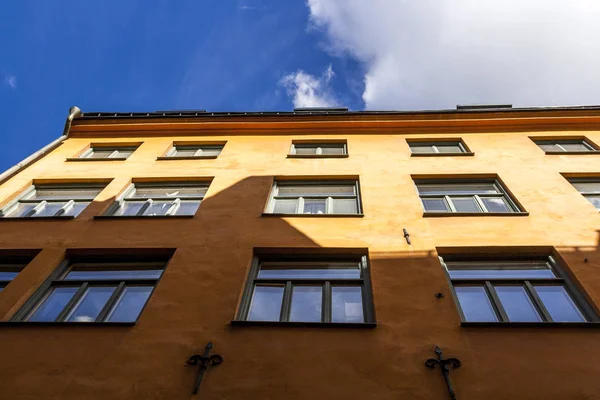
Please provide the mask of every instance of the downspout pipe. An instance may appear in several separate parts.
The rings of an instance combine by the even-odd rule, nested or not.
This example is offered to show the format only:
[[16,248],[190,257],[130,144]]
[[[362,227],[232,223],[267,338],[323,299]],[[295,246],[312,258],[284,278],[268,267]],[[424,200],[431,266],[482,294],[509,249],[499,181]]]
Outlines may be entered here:
[[20,162],[16,164],[1,174],[0,175],[0,184],[2,184],[6,181],[56,148],[66,139],[68,138],[73,119],[82,114],[82,112],[76,105],[70,108],[65,124],[62,135],[39,150],[29,156]]

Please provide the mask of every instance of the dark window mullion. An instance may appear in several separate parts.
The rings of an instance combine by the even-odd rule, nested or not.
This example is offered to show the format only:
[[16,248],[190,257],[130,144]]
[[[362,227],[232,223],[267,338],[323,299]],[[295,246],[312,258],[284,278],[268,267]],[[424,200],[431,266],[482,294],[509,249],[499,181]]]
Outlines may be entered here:
[[322,313],[322,322],[328,323],[331,322],[332,308],[331,289],[331,285],[330,281],[325,281],[323,285]]
[[108,315],[120,297],[124,290],[125,286],[125,282],[121,281],[111,295],[103,308],[94,322],[102,322]]
[[524,287],[530,298],[533,301],[534,305],[542,317],[545,322],[553,322],[552,318],[536,291],[530,282],[531,281],[524,281]]
[[486,281],[485,284],[486,291],[487,291],[493,306],[496,311],[497,315],[502,322],[509,322],[508,316],[493,286],[490,281]]
[[89,286],[87,282],[84,282],[79,288],[63,309],[58,315],[55,321],[59,322],[63,322],[69,314],[73,308],[79,301],[85,293]]
[[291,302],[293,287],[291,281],[287,281],[285,285],[281,311],[280,316],[280,321],[285,322],[289,321],[289,317],[291,308]]

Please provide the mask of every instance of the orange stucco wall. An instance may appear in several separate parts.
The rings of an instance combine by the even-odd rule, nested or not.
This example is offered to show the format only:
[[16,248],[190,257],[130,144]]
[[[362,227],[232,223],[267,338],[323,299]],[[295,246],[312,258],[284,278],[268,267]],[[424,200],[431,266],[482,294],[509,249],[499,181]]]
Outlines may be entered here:
[[[8,321],[62,259],[68,248],[178,248],[137,324],[132,327],[82,326],[0,326],[0,399],[189,399],[197,372],[183,362],[211,340],[226,362],[206,374],[199,397],[205,399],[446,399],[447,393],[441,374],[423,367],[435,344],[443,348],[445,355],[458,357],[464,365],[451,373],[459,399],[600,399],[600,364],[594,361],[600,353],[600,331],[592,328],[518,328],[462,327],[436,249],[442,247],[510,247],[553,248],[594,304],[600,304],[599,212],[560,174],[600,174],[600,155],[547,155],[530,140],[530,136],[583,136],[600,144],[600,131],[526,131],[445,133],[393,131],[361,133],[358,128],[345,132],[319,131],[230,134],[218,133],[175,136],[177,132],[147,135],[111,134],[109,127],[97,135],[81,126],[55,150],[0,186],[0,206],[33,181],[54,181],[104,179],[111,181],[92,204],[75,220],[57,221],[0,220],[0,249],[41,249],[40,253],[0,295],[0,321]],[[255,247],[368,248],[377,322],[375,329],[231,327]],[[425,218],[411,176],[452,176],[480,174],[497,175],[530,215]],[[262,217],[274,176],[359,177],[364,217],[332,218]],[[94,220],[135,178],[213,178],[207,196],[193,219]],[[468,157],[410,157],[406,138],[461,137],[475,155]],[[340,159],[286,159],[292,139],[347,139],[349,157]],[[143,142],[127,161],[66,162],[66,158],[76,156],[89,142]],[[227,141],[222,154],[215,160],[157,161],[175,141]],[[413,244],[408,246],[401,229],[408,229]],[[446,295],[440,300],[433,296],[439,291]]]

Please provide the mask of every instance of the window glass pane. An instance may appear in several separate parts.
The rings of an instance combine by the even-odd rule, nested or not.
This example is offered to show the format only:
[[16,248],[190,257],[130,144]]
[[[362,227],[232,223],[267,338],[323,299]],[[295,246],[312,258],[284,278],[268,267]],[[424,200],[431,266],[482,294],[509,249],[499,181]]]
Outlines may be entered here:
[[121,150],[117,150],[117,154],[113,157],[118,158],[127,158],[132,154],[134,150],[130,150],[120,149]]
[[53,321],[57,318],[59,314],[71,299],[78,289],[78,287],[58,287],[53,289],[49,296],[44,301],[34,312],[28,319],[30,321]]
[[251,321],[279,321],[283,296],[284,288],[283,286],[257,286],[255,287],[247,319]]
[[574,187],[581,193],[600,193],[600,182],[571,182]]
[[566,290],[563,286],[537,286],[536,284],[535,289],[554,322],[585,322],[586,320],[581,313]]
[[332,286],[332,314],[331,316],[332,322],[357,322],[359,323],[364,322],[362,298],[362,290],[360,286]]
[[141,209],[145,203],[146,202],[135,202],[127,201],[122,204],[114,213],[114,215],[119,216],[136,216]]
[[149,286],[133,286],[129,287],[126,287],[120,297],[107,319],[108,322],[134,322],[138,317],[142,309],[146,303],[152,291],[153,287]]
[[57,215],[59,213],[66,203],[61,202],[57,203],[54,202],[50,203],[46,203],[42,208],[38,210],[34,216],[37,217],[49,217]]
[[410,145],[411,152],[414,153],[418,154],[429,153],[435,153],[433,149],[433,146],[429,145]]
[[351,184],[349,185],[280,185],[278,189],[278,196],[310,196],[315,195],[322,196],[355,195],[355,186]]
[[8,281],[12,280],[17,276],[19,272],[15,271],[2,271],[0,268],[0,281]]
[[482,197],[481,199],[488,211],[489,212],[512,212],[511,208],[508,205],[505,199],[501,197]]
[[449,274],[452,279],[490,279],[515,278],[524,279],[547,278],[556,278],[554,272],[550,269],[546,263],[541,263],[521,264],[515,263],[474,265],[455,263],[450,262],[446,264],[448,268]]
[[321,147],[323,156],[324,155],[338,155],[345,154],[344,147],[342,144],[338,145],[333,145],[329,144],[327,145],[322,145]]
[[59,200],[66,199],[64,200],[77,199],[86,199],[93,200],[102,189],[103,188],[62,188],[40,187],[36,187],[36,190],[25,198],[29,200]]
[[293,265],[277,263],[262,263],[257,278],[272,279],[360,279],[361,273],[358,263],[352,263],[308,264],[301,264]]
[[67,321],[76,322],[94,322],[104,306],[114,291],[116,287],[89,287],[82,297],[77,303],[67,318]]
[[455,184],[419,184],[417,185],[419,193],[426,194],[489,194],[498,193],[498,192],[493,183],[457,183]]
[[316,153],[317,147],[315,146],[305,146],[295,145],[295,154],[300,155],[315,155]]
[[425,211],[436,212],[445,212],[449,211],[449,209],[444,198],[428,198],[426,199],[422,199],[422,201]]
[[37,204],[25,203],[18,203],[18,204],[10,209],[7,210],[7,212],[6,216],[8,217],[17,218],[24,217],[28,214],[34,209]]
[[293,286],[290,316],[289,321],[306,322],[321,322],[322,302],[322,286]]
[[552,143],[545,143],[539,142],[541,143],[537,143],[539,147],[543,150],[547,152],[560,151],[562,151],[559,147]]
[[92,150],[92,152],[87,155],[86,158],[101,159],[106,158],[115,150],[113,149],[104,149],[96,148]]
[[275,201],[273,213],[289,214],[296,214],[298,200],[294,199],[276,199]]
[[116,280],[137,279],[158,279],[161,275],[163,271],[162,269],[157,269],[153,270],[72,270],[62,279],[69,280],[97,280],[112,279]]
[[600,195],[596,196],[586,196],[587,199],[599,210],[600,210]]
[[212,147],[204,146],[206,147],[201,147],[202,151],[199,155],[199,156],[204,157],[218,156],[222,150],[222,148],[220,147]]
[[357,204],[357,200],[353,198],[351,199],[336,199],[332,199],[333,207],[332,214],[358,214]]
[[177,147],[175,153],[171,156],[174,157],[191,157],[195,156],[196,152],[197,152],[198,148],[183,148]]
[[326,214],[326,199],[304,199],[304,205],[303,214]]
[[190,197],[203,197],[207,190],[208,186],[180,186],[158,187],[143,187],[136,186],[134,192],[128,198],[138,198],[145,199],[157,197],[181,198]]
[[498,320],[485,290],[483,286],[455,286],[455,291],[457,296],[466,321],[471,322],[497,322]]
[[591,149],[582,142],[580,143],[560,143],[561,147],[563,147],[565,151],[569,151],[588,152],[593,150]]
[[453,197],[451,200],[457,212],[482,212],[476,202],[475,198],[471,197],[462,197],[464,198]]
[[526,292],[524,286],[495,286],[495,289],[500,300],[508,317],[510,322],[533,322],[542,321],[538,313]]
[[68,216],[73,216],[75,217],[79,215],[89,204],[90,203],[84,202],[77,202],[71,206],[63,215]]
[[437,150],[441,153],[463,153],[462,149],[459,145],[455,144],[436,144]]
[[173,201],[153,201],[146,209],[143,213],[143,215],[148,216],[161,216],[166,215],[167,211],[173,206]]
[[181,201],[181,202],[175,213],[175,215],[194,215],[196,212],[200,204],[200,201]]

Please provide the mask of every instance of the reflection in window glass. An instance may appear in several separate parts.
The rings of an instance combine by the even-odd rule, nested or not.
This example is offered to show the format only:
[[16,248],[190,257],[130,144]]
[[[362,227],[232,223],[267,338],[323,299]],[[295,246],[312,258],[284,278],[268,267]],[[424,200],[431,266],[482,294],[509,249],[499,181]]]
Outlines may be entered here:
[[255,287],[247,319],[251,321],[279,321],[280,317],[284,288],[283,286],[265,286],[261,285]]
[[45,300],[34,312],[28,319],[30,321],[55,321],[58,316],[77,291],[79,287],[58,287],[53,289],[49,296]]
[[332,322],[337,322],[360,323],[364,322],[363,306],[362,299],[362,288],[359,286],[332,286],[331,291],[332,289]]
[[298,200],[294,199],[277,199],[276,201],[275,199],[274,213],[289,214],[291,214],[296,213]]
[[78,322],[94,322],[98,316],[115,289],[115,287],[89,287],[79,301],[77,303],[67,318],[67,321]]
[[535,289],[541,300],[554,322],[585,322],[586,320],[581,313],[563,286],[554,285],[554,286],[547,285],[549,286],[536,285]]
[[305,199],[304,202],[304,206],[303,213],[306,214],[324,214],[326,211],[326,200],[324,199]]
[[257,278],[272,279],[276,279],[280,278],[285,279],[360,279],[360,270],[357,263],[341,263],[325,265],[317,264],[313,266],[300,264],[296,265],[287,265],[263,263],[260,268]]
[[475,198],[456,197],[451,200],[457,212],[482,212],[476,203]]
[[136,321],[142,309],[148,300],[153,288],[149,286],[129,286],[131,287],[126,287],[113,310],[109,315],[107,321],[112,322],[132,322]]
[[292,293],[292,302],[289,320],[299,322],[321,322],[322,310],[322,286],[294,286]]
[[154,270],[72,270],[65,276],[64,280],[88,280],[111,279],[117,280],[126,279],[158,279],[161,275],[163,271],[162,269],[158,269]]
[[357,214],[358,212],[357,207],[357,203],[355,199],[332,199],[333,208],[332,213],[335,214]]
[[423,204],[424,208],[426,211],[435,212],[445,212],[449,211],[449,209],[444,199],[432,198],[428,198],[426,199],[422,199]]
[[455,291],[457,296],[466,321],[473,322],[497,322],[498,320],[485,290],[483,286],[456,286]]
[[483,197],[482,200],[488,212],[511,212],[510,208],[507,204],[504,198],[496,197]]
[[536,322],[541,321],[540,317],[523,286],[495,286],[495,289],[502,305],[508,317],[509,321],[514,322]]

